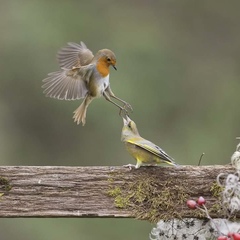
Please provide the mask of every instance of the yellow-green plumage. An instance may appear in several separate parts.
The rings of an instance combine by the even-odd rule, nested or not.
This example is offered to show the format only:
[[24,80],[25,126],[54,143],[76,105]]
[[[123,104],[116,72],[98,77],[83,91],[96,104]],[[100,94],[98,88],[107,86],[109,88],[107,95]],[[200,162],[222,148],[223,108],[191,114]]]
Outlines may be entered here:
[[137,164],[136,164],[135,168],[139,168],[142,165],[152,165],[162,163],[167,163],[171,165],[177,165],[171,157],[166,153],[158,146],[151,142],[141,137],[137,129],[135,122],[131,120],[127,115],[125,120],[125,118],[123,118],[124,125],[122,131],[122,140],[125,144],[127,149],[131,156],[137,160]]

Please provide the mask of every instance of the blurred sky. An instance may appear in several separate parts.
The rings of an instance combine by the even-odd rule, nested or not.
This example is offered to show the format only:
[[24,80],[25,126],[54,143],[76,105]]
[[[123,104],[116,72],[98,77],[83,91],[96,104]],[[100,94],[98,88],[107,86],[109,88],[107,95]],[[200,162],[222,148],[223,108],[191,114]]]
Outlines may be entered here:
[[[141,135],[159,145],[180,164],[196,165],[202,152],[206,153],[201,164],[228,164],[237,143],[234,137],[239,136],[240,109],[238,104],[240,84],[240,27],[239,1],[213,1],[169,0],[159,1],[149,0],[121,1],[99,0],[73,1],[0,0],[0,74],[0,149],[1,165],[65,165],[69,166],[102,165],[121,165],[135,162],[126,152],[120,140],[122,121],[118,114],[118,109],[103,98],[94,100],[88,109],[86,126],[78,126],[72,121],[73,112],[79,105],[81,101],[63,101],[47,98],[42,94],[42,81],[49,73],[59,69],[56,59],[56,52],[69,41],[78,42],[83,41],[94,53],[103,48],[108,48],[114,51],[117,57],[117,71],[111,70],[111,88],[116,95],[130,103],[135,110],[130,116],[137,124]],[[148,235],[153,225],[143,221],[132,220],[94,219],[0,219],[1,239],[17,240],[44,239],[82,239],[86,240],[105,239],[148,239]]]

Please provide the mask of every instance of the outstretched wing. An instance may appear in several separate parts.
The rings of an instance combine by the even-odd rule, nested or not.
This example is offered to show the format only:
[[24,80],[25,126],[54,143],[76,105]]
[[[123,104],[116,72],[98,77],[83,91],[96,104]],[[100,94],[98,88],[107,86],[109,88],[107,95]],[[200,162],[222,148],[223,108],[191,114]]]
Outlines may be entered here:
[[62,67],[70,69],[73,67],[77,67],[84,66],[90,64],[92,60],[94,57],[93,53],[91,52],[83,42],[80,42],[80,44],[69,42],[66,46],[59,51],[57,55],[57,58],[59,62],[60,67]]
[[93,68],[93,64],[89,64],[89,65],[81,67],[82,68],[67,69],[63,68],[62,70],[55,72],[49,73],[47,78],[43,79],[44,84],[43,84],[42,88],[44,88],[44,92],[43,92],[47,97],[56,98],[60,100],[73,100],[80,99],[85,97],[88,91],[87,88],[87,76],[90,76]]
[[164,151],[158,146],[151,142],[147,140],[142,138],[143,139],[138,139],[137,141],[129,139],[128,142],[133,144],[149,152],[150,152],[163,160],[169,163],[169,164],[178,165],[173,161],[175,160],[171,157]]

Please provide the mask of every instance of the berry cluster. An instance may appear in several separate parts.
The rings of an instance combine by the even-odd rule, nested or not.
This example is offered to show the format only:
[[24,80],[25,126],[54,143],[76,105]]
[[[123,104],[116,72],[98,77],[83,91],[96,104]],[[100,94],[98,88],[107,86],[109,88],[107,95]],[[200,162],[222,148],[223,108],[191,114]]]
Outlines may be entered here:
[[236,240],[240,240],[240,234],[238,233],[230,233],[226,236],[223,235],[218,237],[217,240],[232,240],[230,239]]
[[240,240],[240,234],[238,233],[228,233],[228,235],[226,236],[222,235],[217,238],[217,240]]
[[[240,142],[231,158],[232,165],[235,169],[235,173],[220,173],[216,180],[218,184],[222,189],[221,195],[221,199],[220,203],[224,212],[225,218],[211,218],[205,205],[206,201],[203,196],[199,197],[197,201],[191,199],[187,201],[187,206],[191,209],[197,209],[201,211],[206,215],[206,219],[190,218],[176,219],[172,219],[167,221],[161,220],[157,223],[157,226],[153,228],[148,239],[153,240],[185,239],[190,240],[240,240],[240,220],[234,218],[235,214],[240,212]],[[234,222],[228,219],[235,219]],[[240,140],[240,137],[236,138]]]
[[234,232],[228,232],[228,234],[226,235],[222,234],[222,233],[219,227],[213,219],[211,218],[205,205],[206,201],[204,197],[200,196],[197,201],[191,199],[187,201],[187,206],[191,209],[198,209],[204,212],[205,212],[207,218],[211,221],[214,228],[219,233],[219,237],[218,235],[217,240],[240,240],[240,233]]
[[205,206],[206,200],[201,196],[200,196],[197,201],[193,200],[188,200],[187,203],[188,207],[191,209],[199,208],[201,206]]

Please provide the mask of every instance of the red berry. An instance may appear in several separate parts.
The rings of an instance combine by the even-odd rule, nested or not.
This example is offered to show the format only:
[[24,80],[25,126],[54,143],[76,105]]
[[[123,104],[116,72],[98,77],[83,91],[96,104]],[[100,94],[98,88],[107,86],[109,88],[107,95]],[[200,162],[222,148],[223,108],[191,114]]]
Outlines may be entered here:
[[232,236],[234,240],[240,240],[240,234],[238,233],[233,233]]
[[219,240],[227,240],[230,239],[226,236],[220,236],[216,239]]
[[233,235],[232,231],[231,233],[230,231],[228,234],[228,237],[232,237]]
[[202,205],[206,203],[206,201],[204,197],[200,196],[197,201],[198,205],[202,206]]
[[187,202],[187,206],[191,209],[195,209],[197,205],[196,201],[192,200],[188,200]]

